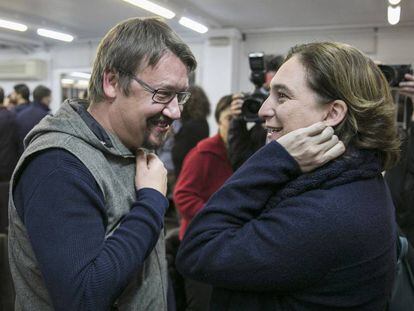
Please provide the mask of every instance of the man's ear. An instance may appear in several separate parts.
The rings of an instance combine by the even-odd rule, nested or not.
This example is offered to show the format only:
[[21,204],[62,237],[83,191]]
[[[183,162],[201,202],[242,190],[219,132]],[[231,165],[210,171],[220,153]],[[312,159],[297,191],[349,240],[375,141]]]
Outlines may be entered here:
[[116,97],[117,91],[117,74],[111,71],[105,71],[103,77],[103,90],[105,94],[108,98],[113,99]]
[[327,113],[327,114],[324,120],[326,125],[331,126],[333,126],[332,127],[337,125],[343,121],[347,113],[347,106],[345,102],[341,100],[336,100],[328,104],[329,106]]

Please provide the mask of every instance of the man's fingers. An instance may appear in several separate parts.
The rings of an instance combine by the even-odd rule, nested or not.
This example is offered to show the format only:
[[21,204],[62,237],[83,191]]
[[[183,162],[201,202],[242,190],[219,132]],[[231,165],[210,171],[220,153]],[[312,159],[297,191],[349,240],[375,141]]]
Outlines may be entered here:
[[147,164],[149,168],[152,167],[162,164],[162,163],[159,159],[156,154],[152,153],[148,153],[147,156]]
[[244,97],[243,93],[236,93],[232,95],[232,100],[242,99]]
[[404,78],[409,81],[414,81],[414,75],[410,74],[406,74],[405,73]]
[[234,109],[240,109],[242,107],[243,101],[241,100],[233,100],[233,102],[231,103],[231,107],[232,111]]
[[414,94],[414,85],[413,87],[409,88],[411,87],[403,87],[399,89],[400,94],[407,94],[411,95]]
[[141,149],[138,149],[136,153],[136,163],[137,167],[142,168],[146,168],[147,166],[147,156],[146,152]]

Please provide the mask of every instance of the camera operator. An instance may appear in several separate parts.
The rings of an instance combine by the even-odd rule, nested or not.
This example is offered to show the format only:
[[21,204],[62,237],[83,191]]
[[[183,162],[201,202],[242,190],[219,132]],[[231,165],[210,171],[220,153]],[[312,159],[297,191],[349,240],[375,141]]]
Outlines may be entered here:
[[[266,132],[262,125],[262,120],[257,117],[246,118],[245,113],[242,112],[242,108],[246,98],[246,94],[241,93],[233,94],[233,100],[231,104],[231,111],[233,119],[230,125],[228,137],[229,153],[230,162],[234,171],[239,167],[256,151],[265,144],[266,136]],[[256,86],[256,90],[250,97],[255,96],[259,98],[263,97],[263,101],[267,97],[269,90],[269,84],[275,74],[283,62],[284,57],[280,55],[277,56],[269,55],[266,60],[266,70],[262,75],[265,83],[257,85],[258,83],[254,81],[254,68],[252,68],[252,60],[249,56],[250,66],[253,72],[251,80]]]
[[401,148],[401,158],[398,164],[386,172],[385,178],[389,186],[396,209],[396,215],[397,221],[402,231],[406,236],[410,243],[414,246],[414,137],[414,111],[413,107],[414,97],[414,75],[410,74],[405,74],[404,76],[405,80],[399,83],[399,94],[407,96],[407,100],[411,101],[407,106],[407,110],[409,114],[405,131]]

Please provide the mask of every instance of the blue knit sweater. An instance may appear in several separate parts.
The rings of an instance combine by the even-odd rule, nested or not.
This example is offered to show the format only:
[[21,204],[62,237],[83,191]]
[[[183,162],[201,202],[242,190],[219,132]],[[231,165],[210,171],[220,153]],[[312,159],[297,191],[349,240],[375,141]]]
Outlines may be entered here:
[[272,142],[261,149],[240,168],[210,200],[190,225],[180,247],[176,262],[179,271],[187,277],[212,284],[214,288],[211,305],[211,310],[383,310],[391,291],[394,276],[396,255],[395,242],[394,207],[381,175],[380,165],[374,153],[366,151],[350,151],[344,156],[308,174],[302,174],[293,158],[276,142]]

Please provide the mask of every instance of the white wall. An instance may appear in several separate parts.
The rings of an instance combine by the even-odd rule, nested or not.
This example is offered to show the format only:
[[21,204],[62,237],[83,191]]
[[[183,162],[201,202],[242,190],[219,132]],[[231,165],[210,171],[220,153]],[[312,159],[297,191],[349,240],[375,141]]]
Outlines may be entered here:
[[[353,45],[362,50],[374,59],[387,63],[414,63],[414,27],[401,27],[397,26],[392,28],[342,29],[308,29],[289,31],[278,31],[246,34],[244,40],[239,36],[235,30],[223,30],[209,36],[203,36],[183,39],[189,44],[198,61],[198,68],[196,72],[196,83],[203,87],[206,91],[212,104],[212,112],[218,99],[222,96],[234,91],[250,91],[254,88],[248,79],[250,73],[247,56],[250,51],[263,51],[270,54],[285,54],[291,46],[300,43],[325,40],[344,42]],[[13,85],[19,82],[27,82],[31,90],[40,83],[52,88],[53,94],[52,110],[56,111],[60,104],[60,91],[59,78],[62,73],[81,70],[90,70],[98,42],[84,42],[76,44],[68,44],[53,48],[48,51],[40,51],[29,55],[23,54],[19,51],[1,52],[0,60],[15,59],[31,59],[36,58],[45,60],[48,65],[48,74],[46,79],[41,81],[0,81],[0,85],[4,88],[7,95],[12,89]],[[211,116],[209,121],[212,135],[216,133],[216,125]],[[223,44],[211,44],[213,36],[218,36]],[[227,43],[225,37],[229,39]]]
[[0,80],[0,86],[4,89],[5,95],[10,94],[13,90],[13,85],[20,83],[26,83],[31,91],[40,84],[42,84],[50,88],[52,87],[52,73],[51,56],[49,52],[43,51],[39,51],[30,55],[24,54],[18,50],[13,50],[9,51],[0,53],[0,62],[6,62],[10,60],[16,60],[37,59],[42,60],[46,63],[47,69],[45,77],[39,80],[31,80],[27,81],[21,80]]
[[242,50],[239,61],[240,67],[240,76],[234,78],[237,79],[241,90],[251,90],[253,87],[248,79],[250,72],[248,65],[248,53],[255,51],[263,51],[269,54],[286,54],[291,47],[297,44],[318,41],[337,41],[347,43],[360,49],[373,59],[378,60],[386,64],[394,64],[409,63],[414,64],[414,27],[397,27],[393,28],[385,28],[375,29],[371,28],[363,29],[321,29],[290,31],[247,34],[245,40],[242,45]]

